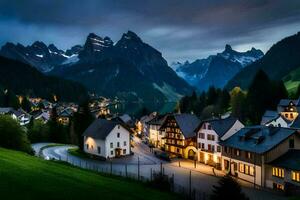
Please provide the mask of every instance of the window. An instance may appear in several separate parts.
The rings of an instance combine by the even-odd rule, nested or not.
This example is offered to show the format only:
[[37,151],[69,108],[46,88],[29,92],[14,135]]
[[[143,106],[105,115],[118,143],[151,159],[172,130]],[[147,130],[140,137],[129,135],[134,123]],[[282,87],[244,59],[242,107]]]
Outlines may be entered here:
[[127,144],[125,140],[123,144],[125,146],[127,146]]
[[118,129],[120,129],[120,125],[118,125]]
[[201,143],[198,143],[198,147],[200,150],[201,146]]
[[91,149],[93,150],[93,145],[91,145]]
[[293,119],[293,113],[290,113],[290,118]]
[[86,144],[86,148],[89,149],[89,144]]
[[117,133],[117,138],[121,137],[120,136],[120,133]]
[[221,152],[221,146],[217,146],[217,152]]
[[101,154],[101,147],[99,145],[97,148],[98,154]]
[[213,144],[211,148],[213,149],[210,151],[214,152],[215,150],[215,146]]
[[200,148],[204,149],[205,148],[205,144],[203,142],[201,145],[202,147]]
[[300,182],[300,172],[298,172],[292,171],[291,176],[292,180],[298,182]]
[[294,139],[292,137],[289,141],[289,148],[294,148]]
[[113,151],[109,152],[112,154],[110,155],[113,155]]
[[254,176],[254,167],[252,166],[247,165],[242,163],[240,163],[239,166],[239,172],[244,174]]
[[275,167],[273,167],[272,174],[273,176],[281,178],[284,178],[284,169],[279,168]]
[[285,114],[285,117],[288,118],[288,114]]
[[117,143],[117,147],[120,147],[120,143],[118,141]]
[[208,130],[212,130],[212,127],[209,123],[208,128]]
[[126,153],[126,149],[123,149],[123,155],[127,154]]
[[204,123],[203,125],[203,129],[206,129],[206,124]]
[[177,153],[180,153],[180,149],[178,147],[177,149]]
[[246,152],[246,158],[251,159],[252,157],[252,156],[251,152]]
[[111,142],[110,144],[110,148],[113,148],[113,143]]
[[278,190],[284,190],[284,186],[282,184],[274,183],[273,184],[273,189]]
[[240,151],[238,149],[234,149],[234,153],[237,157],[238,156],[240,155]]
[[199,133],[199,138],[204,139],[205,139],[205,134],[203,133]]

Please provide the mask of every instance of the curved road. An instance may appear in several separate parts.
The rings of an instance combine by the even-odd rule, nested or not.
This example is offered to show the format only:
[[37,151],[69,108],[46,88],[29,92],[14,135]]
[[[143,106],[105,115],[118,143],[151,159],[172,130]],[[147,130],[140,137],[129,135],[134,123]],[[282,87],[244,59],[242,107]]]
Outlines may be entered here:
[[[188,189],[190,181],[190,171],[191,173],[191,186],[202,194],[209,194],[213,185],[217,184],[219,177],[214,176],[212,168],[206,165],[198,164],[195,169],[193,162],[182,160],[180,162],[181,167],[179,167],[178,161],[167,163],[162,161],[154,156],[150,151],[148,146],[141,142],[140,138],[134,138],[135,146],[132,150],[135,155],[126,157],[104,161],[82,158],[74,156],[68,153],[68,149],[75,147],[70,145],[51,147],[43,149],[40,155],[45,159],[52,159],[65,161],[82,168],[108,173],[112,173],[117,175],[126,176],[137,178],[138,176],[142,179],[151,179],[153,173],[162,171],[170,177],[174,177],[175,188],[181,192],[188,192]],[[276,194],[252,188],[250,183],[239,181],[242,185],[244,191],[250,199],[261,200],[284,200],[285,198]],[[36,152],[39,152],[41,148],[52,143],[39,143],[37,144],[33,144],[32,146]],[[138,158],[139,160],[139,166],[138,163]]]

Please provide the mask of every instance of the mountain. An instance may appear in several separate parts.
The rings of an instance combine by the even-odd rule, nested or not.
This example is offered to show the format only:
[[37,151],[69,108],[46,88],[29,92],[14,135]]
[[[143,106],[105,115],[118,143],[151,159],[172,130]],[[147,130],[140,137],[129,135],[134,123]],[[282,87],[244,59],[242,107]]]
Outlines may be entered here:
[[0,55],[9,58],[20,61],[29,65],[33,66],[42,72],[48,72],[52,70],[55,66],[65,64],[69,64],[78,61],[78,55],[79,51],[83,48],[79,45],[77,45],[66,51],[66,52],[57,48],[54,44],[47,45],[40,41],[36,41],[31,45],[25,47],[21,44],[6,43],[0,50]]
[[278,80],[282,79],[291,72],[296,69],[300,67],[300,31],[296,34],[283,39],[272,46],[265,55],[259,60],[249,65],[243,69],[232,78],[228,83],[226,87],[230,89],[236,86],[239,86],[243,88],[247,88],[258,70],[262,70],[267,73],[270,78],[274,80]]
[[191,63],[187,62],[176,68],[176,73],[190,84],[196,87],[200,90],[207,90],[210,86],[214,86],[219,88],[223,88],[227,82],[229,80],[237,73],[246,66],[261,58],[263,56],[263,52],[254,48],[248,51],[244,52],[240,52],[233,50],[230,45],[226,45],[224,51],[215,55],[212,55],[204,59],[198,59]]
[[22,62],[14,60],[0,56],[0,88],[10,90],[17,94],[28,95],[36,96],[48,99],[52,99],[54,93],[61,101],[72,101],[77,102],[82,99],[87,97],[87,92],[85,88],[80,84],[75,82],[56,77],[47,76],[43,74],[36,69]]
[[70,67],[58,66],[50,73],[52,74],[81,82],[90,90],[104,96],[116,96],[127,101],[146,102],[156,102],[175,101],[179,99],[182,95],[190,93],[193,89],[170,68],[160,52],[144,42],[132,30],[122,35],[121,39],[114,44],[110,38],[98,36],[92,33],[88,35],[82,51],[79,54],[79,61]]

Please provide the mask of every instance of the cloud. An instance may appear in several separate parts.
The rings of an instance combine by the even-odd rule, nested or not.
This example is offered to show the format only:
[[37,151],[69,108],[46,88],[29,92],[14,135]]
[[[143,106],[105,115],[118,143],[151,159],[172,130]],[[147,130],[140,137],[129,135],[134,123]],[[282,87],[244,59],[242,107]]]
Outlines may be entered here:
[[250,1],[236,0],[163,0],[109,0],[88,0],[84,1],[78,0],[69,1],[65,0],[33,0],[29,1],[4,0],[0,1],[0,25],[2,32],[0,40],[0,45],[9,40],[28,44],[35,40],[42,40],[48,43],[53,43],[62,48],[67,48],[78,43],[82,44],[86,36],[90,31],[104,36],[108,35],[115,41],[119,39],[122,33],[130,29],[140,35],[142,39],[162,52],[168,61],[202,58],[214,52],[221,51],[227,43],[231,44],[239,50],[245,50],[253,45],[265,51],[276,41],[290,34],[296,33],[300,28],[300,1],[296,0],[283,1],[279,0],[254,0]]

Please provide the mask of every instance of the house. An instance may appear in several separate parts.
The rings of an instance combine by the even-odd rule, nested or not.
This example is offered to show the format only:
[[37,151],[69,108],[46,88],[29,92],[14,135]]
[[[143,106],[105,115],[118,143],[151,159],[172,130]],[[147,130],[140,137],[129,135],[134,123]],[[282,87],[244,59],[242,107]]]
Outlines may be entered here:
[[62,110],[58,113],[57,121],[62,124],[65,125],[69,125],[71,117],[73,116],[73,111],[74,113],[73,109],[69,108],[66,108]]
[[281,99],[277,107],[277,111],[286,119],[290,121],[292,121],[297,117],[300,110],[300,99],[296,100],[285,99]]
[[154,118],[148,122],[147,123],[148,127],[149,125],[149,143],[155,147],[158,148],[163,148],[165,143],[165,131],[160,129],[162,125],[166,118],[166,115],[158,115]]
[[224,119],[219,119],[219,118],[202,121],[196,129],[195,132],[197,135],[198,160],[203,163],[220,168],[221,164],[221,147],[219,144],[220,141],[223,141],[230,137],[245,126],[236,118],[230,116]]
[[255,185],[265,187],[272,187],[272,184],[266,181],[267,174],[266,165],[283,155],[291,149],[300,149],[300,135],[298,131],[294,129],[280,127],[256,126],[243,128],[235,134],[234,134],[226,140],[221,142],[222,148],[222,170],[236,177],[252,183]]
[[51,111],[47,110],[42,109],[42,110],[35,111],[31,113],[33,117],[35,120],[40,120],[44,122],[42,123],[47,123],[50,119],[50,112]]
[[149,137],[150,132],[149,128],[150,130],[150,125],[147,123],[156,117],[158,115],[157,112],[154,112],[148,115],[146,115],[140,118],[142,119],[139,120],[139,124],[141,131],[142,135],[148,137]]
[[21,126],[26,125],[30,122],[31,117],[28,113],[21,109],[15,110],[14,108],[10,107],[3,107],[1,108],[0,109],[0,115],[10,115],[11,117],[19,122]]
[[182,157],[191,159],[195,160],[197,157],[196,140],[196,136],[194,131],[201,121],[195,116],[196,115],[183,113],[184,114],[170,114],[166,116],[166,118],[161,126],[160,130],[165,132],[165,137],[162,139],[165,139],[165,151],[169,153],[172,156]]
[[135,124],[131,117],[127,114],[122,114],[124,115],[117,116],[111,119],[114,121],[118,122],[123,123],[132,128],[136,127],[135,126]]
[[288,194],[296,195],[300,195],[300,150],[298,149],[292,149],[287,152],[278,158],[274,160],[271,162],[267,163],[265,172],[266,174],[266,183],[267,187],[272,188],[278,190],[283,190]]
[[98,157],[109,158],[117,157],[121,156],[130,155],[131,151],[130,142],[130,138],[131,130],[121,123],[115,121],[103,119],[96,119],[86,130],[83,134],[84,140],[84,150],[85,152]]
[[290,127],[292,121],[289,120],[276,111],[273,111],[267,110],[264,114],[263,116],[260,124],[263,125],[267,126],[284,127]]

